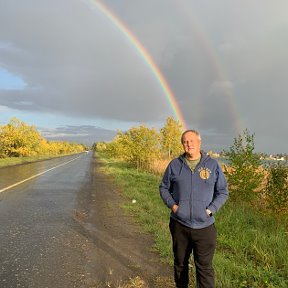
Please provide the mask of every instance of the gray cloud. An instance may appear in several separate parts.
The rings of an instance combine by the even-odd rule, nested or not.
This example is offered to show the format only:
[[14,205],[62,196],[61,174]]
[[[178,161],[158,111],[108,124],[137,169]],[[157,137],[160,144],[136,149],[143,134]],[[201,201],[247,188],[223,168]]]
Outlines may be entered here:
[[[170,0],[148,1],[110,1],[103,1],[137,36],[150,53],[170,85],[189,127],[200,129],[213,147],[228,146],[237,132],[236,127],[239,123],[256,134],[258,150],[271,151],[285,151],[287,139],[287,127],[286,108],[288,104],[287,90],[288,44],[288,1],[280,0],[275,2],[259,0],[253,1],[174,1]],[[0,0],[0,67],[21,77],[28,84],[25,89],[18,91],[0,91],[0,105],[23,111],[56,113],[71,117],[94,117],[108,120],[159,123],[172,114],[171,110],[160,87],[148,66],[133,46],[113,24],[90,1],[64,0],[45,1],[29,0],[24,1],[8,0]],[[270,132],[274,142],[268,144]],[[231,108],[232,104],[236,107],[235,111]]]
[[[85,1],[63,1],[44,2],[30,1],[23,3],[9,2],[1,14],[1,23],[0,33],[4,49],[0,49],[2,66],[9,67],[9,72],[20,74],[28,86],[27,90],[20,93],[1,91],[1,104],[12,108],[41,111],[49,111],[55,109],[67,115],[92,116],[111,118],[129,121],[147,121],[154,118],[158,118],[159,107],[162,103],[164,109],[169,110],[168,105],[163,104],[163,93],[145,63],[127,41],[99,11],[91,11]],[[23,98],[32,105],[23,105]],[[3,28],[11,26],[9,30]]]
[[96,142],[103,141],[109,141],[116,136],[116,132],[106,129],[104,129],[90,125],[86,125],[78,126],[66,125],[68,126],[59,127],[52,129],[44,128],[40,128],[41,135],[45,138],[49,140],[58,140],[67,141],[85,144],[87,145],[91,145]]

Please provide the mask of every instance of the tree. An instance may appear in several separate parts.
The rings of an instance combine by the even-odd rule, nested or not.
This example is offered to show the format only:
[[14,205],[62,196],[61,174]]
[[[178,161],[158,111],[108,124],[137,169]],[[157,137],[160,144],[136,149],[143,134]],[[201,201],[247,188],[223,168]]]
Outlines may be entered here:
[[31,156],[49,154],[54,155],[81,152],[85,150],[86,146],[82,144],[70,143],[63,141],[56,141],[50,142],[43,138],[33,125],[32,126],[28,125],[15,117],[13,117],[8,124],[0,127],[0,157],[14,157]]
[[13,117],[8,124],[0,128],[0,138],[2,153],[9,157],[15,157],[36,155],[39,147],[39,142],[40,144],[41,137],[40,133],[36,130],[35,126],[31,126],[26,124],[22,121],[14,117]]
[[127,160],[126,151],[127,148],[125,148],[126,143],[126,139],[125,133],[121,132],[122,131],[117,131],[117,135],[114,138],[112,142],[106,143],[106,149],[104,150],[106,154],[110,157],[122,160]]
[[114,154],[118,159],[122,159],[128,162],[133,164],[137,169],[145,170],[149,170],[152,162],[160,157],[159,134],[154,128],[150,129],[142,125],[139,127],[133,127],[129,129],[126,133],[119,132],[113,141],[108,145],[107,150],[110,151],[110,155]]
[[105,142],[101,141],[102,142],[97,142],[93,143],[92,148],[92,150],[99,152],[102,152],[106,150],[107,148],[107,144]]
[[179,121],[175,121],[171,116],[166,119],[166,123],[164,127],[160,130],[161,140],[161,149],[164,153],[164,155],[167,155],[168,159],[170,159],[181,154],[182,150],[182,146],[180,140],[183,129],[181,123],[180,125]]
[[261,172],[260,165],[261,165],[260,158],[254,151],[254,134],[250,134],[246,128],[242,135],[238,135],[234,140],[233,144],[228,151],[225,151],[226,156],[228,157],[229,163],[230,168],[226,172],[227,177],[229,185],[229,189],[231,193],[231,198],[235,200],[245,201],[249,201],[253,200],[257,196],[256,189],[262,187],[260,186],[263,182],[264,178],[263,172]]
[[280,163],[275,164],[269,164],[267,171],[268,171],[267,182],[265,192],[268,201],[268,205],[270,209],[278,214],[287,213],[288,211],[288,168]]

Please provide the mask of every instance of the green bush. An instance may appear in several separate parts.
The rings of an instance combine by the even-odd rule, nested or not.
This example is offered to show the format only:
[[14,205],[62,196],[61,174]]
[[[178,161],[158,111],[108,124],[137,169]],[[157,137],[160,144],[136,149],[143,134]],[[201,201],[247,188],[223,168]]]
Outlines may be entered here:
[[281,162],[276,164],[270,164],[267,170],[268,172],[267,183],[265,193],[267,197],[268,203],[269,208],[278,214],[278,213],[282,214],[288,211],[288,167],[281,165]]
[[225,171],[229,185],[230,196],[232,200],[240,201],[245,202],[250,202],[256,198],[258,194],[256,191],[260,192],[261,185],[264,181],[264,175],[260,168],[260,158],[258,154],[254,153],[254,134],[250,134],[247,129],[243,131],[243,135],[240,135],[234,139],[233,145],[230,147],[229,151],[224,151],[225,155],[228,157],[230,169]]

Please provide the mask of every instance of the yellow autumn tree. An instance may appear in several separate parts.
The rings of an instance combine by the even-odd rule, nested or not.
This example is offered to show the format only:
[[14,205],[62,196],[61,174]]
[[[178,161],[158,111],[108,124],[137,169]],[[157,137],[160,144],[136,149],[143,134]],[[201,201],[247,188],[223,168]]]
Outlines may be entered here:
[[0,135],[1,151],[3,155],[10,157],[15,157],[36,155],[39,147],[39,143],[41,139],[41,135],[32,124],[32,126],[26,124],[22,121],[14,117],[13,117],[8,124],[0,127]]
[[110,155],[115,157],[119,159],[122,159],[134,165],[137,169],[144,170],[149,170],[151,164],[160,157],[159,133],[153,128],[151,129],[143,125],[139,127],[134,127],[130,128],[126,133],[119,132],[112,142],[107,145],[107,150]]
[[166,120],[165,126],[160,130],[161,140],[161,149],[163,154],[170,159],[172,158],[180,155],[182,151],[182,146],[180,140],[183,130],[183,128],[179,121],[174,120],[172,117],[168,117]]
[[36,129],[34,125],[28,125],[15,117],[13,117],[8,124],[0,127],[0,157],[21,157],[39,155],[55,155],[68,154],[82,152],[88,147],[82,144],[73,143],[69,143],[65,141],[48,141],[44,138],[41,135]]

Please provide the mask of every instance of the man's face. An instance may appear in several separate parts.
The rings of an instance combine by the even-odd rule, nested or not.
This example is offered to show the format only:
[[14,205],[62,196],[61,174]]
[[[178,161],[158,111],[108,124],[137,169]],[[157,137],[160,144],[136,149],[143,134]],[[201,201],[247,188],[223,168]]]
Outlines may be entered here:
[[182,142],[184,150],[189,158],[199,157],[200,152],[201,148],[201,140],[199,140],[199,136],[192,132],[187,132],[183,137],[183,142]]

